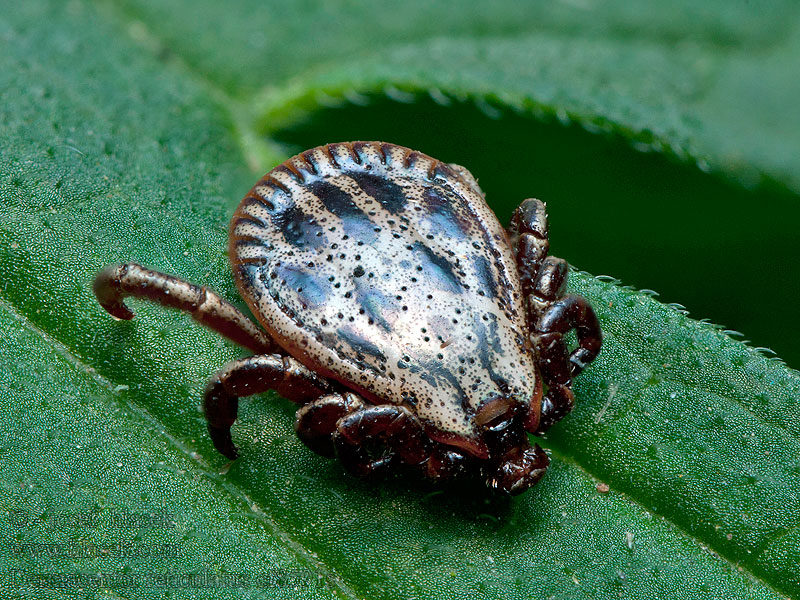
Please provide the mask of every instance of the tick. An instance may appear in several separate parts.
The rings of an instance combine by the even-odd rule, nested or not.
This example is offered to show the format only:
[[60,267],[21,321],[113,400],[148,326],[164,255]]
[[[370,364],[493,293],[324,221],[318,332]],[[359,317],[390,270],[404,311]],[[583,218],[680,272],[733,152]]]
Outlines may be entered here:
[[[550,257],[545,204],[528,198],[515,210],[508,230],[501,226],[472,175],[465,169],[399,146],[372,141],[320,146],[293,157],[266,174],[242,200],[230,223],[229,252],[236,285],[260,327],[213,291],[132,263],[106,267],[95,278],[94,291],[102,307],[119,320],[134,317],[123,301],[130,295],[189,312],[196,320],[256,354],[230,362],[211,378],[202,402],[212,442],[230,460],[239,455],[231,436],[239,398],[271,390],[299,404],[294,427],[302,442],[319,454],[338,457],[347,470],[358,476],[374,475],[405,462],[436,481],[478,473],[489,486],[514,495],[525,491],[543,476],[550,460],[539,446],[530,444],[528,433],[541,434],[573,408],[572,379],[599,354],[602,334],[595,313],[583,297],[564,293],[569,268],[564,260]],[[564,335],[574,328],[578,345],[569,351]]]

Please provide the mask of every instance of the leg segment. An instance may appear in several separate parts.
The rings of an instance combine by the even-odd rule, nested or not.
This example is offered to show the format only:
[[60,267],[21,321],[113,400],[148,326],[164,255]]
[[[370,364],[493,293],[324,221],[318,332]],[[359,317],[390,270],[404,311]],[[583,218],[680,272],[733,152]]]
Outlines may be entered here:
[[572,379],[570,365],[567,358],[568,350],[561,333],[547,333],[538,336],[538,349],[539,367],[544,381],[548,387],[548,391],[542,400],[539,422],[534,432],[539,433],[543,432],[570,412],[574,405],[574,395],[571,389]]
[[302,406],[296,413],[295,430],[299,438],[313,451],[327,457],[334,457],[335,452],[332,437],[337,427],[337,422],[346,415],[364,407],[366,403],[358,396],[351,393],[345,394],[330,394],[317,399]]
[[124,298],[131,296],[148,299],[167,307],[176,308],[190,313],[193,318],[205,326],[220,333],[239,345],[257,353],[273,353],[281,350],[273,340],[241,312],[214,292],[204,287],[194,285],[169,275],[147,269],[137,264],[130,263],[122,265],[110,265],[98,273],[94,281],[94,292],[100,304],[115,318],[129,320],[135,315],[124,303]]
[[511,495],[516,495],[525,491],[539,481],[546,471],[549,464],[549,458],[537,444],[533,446],[521,447],[516,448],[506,456],[496,469],[487,478],[487,485],[492,488],[501,490]]
[[530,297],[533,292],[533,287],[536,277],[549,250],[548,228],[544,202],[534,199],[527,199],[516,210],[512,218],[509,234],[517,257],[517,266],[521,281],[524,297]]
[[275,355],[258,355],[235,360],[227,365],[214,376],[207,385],[204,397],[204,412],[208,422],[209,434],[217,450],[230,459],[236,459],[238,452],[232,441],[230,429],[237,417],[239,397],[261,393],[270,390],[275,390],[278,394],[298,403],[307,402],[331,391],[330,383],[316,375],[292,358]]
[[[569,266],[564,260],[548,256],[547,221],[544,203],[531,198],[522,203],[512,218],[512,235],[516,235],[517,262],[523,289],[528,305],[528,321],[531,325],[534,345],[537,349],[540,370],[548,391],[542,402],[540,419],[527,419],[537,433],[543,432],[570,411],[575,403],[571,388],[572,380],[600,351],[602,335],[595,313],[586,300],[576,295],[564,295]],[[578,337],[578,347],[570,354],[562,336],[574,328]]]
[[467,473],[470,460],[466,455],[455,450],[438,444],[434,449],[425,465],[424,473],[429,478],[435,480],[447,480],[452,479],[460,475]]
[[580,373],[599,353],[602,342],[602,333],[596,316],[591,306],[583,297],[571,294],[563,297],[552,303],[548,310],[541,316],[537,329],[544,333],[558,333],[563,334],[573,329],[577,330],[578,346],[569,356],[571,367],[571,373],[573,377]]
[[348,414],[338,422],[333,440],[339,459],[348,471],[357,476],[364,477],[380,472],[398,457],[410,465],[420,465],[431,455],[431,445],[419,420],[404,407],[395,405],[377,405],[367,407]]

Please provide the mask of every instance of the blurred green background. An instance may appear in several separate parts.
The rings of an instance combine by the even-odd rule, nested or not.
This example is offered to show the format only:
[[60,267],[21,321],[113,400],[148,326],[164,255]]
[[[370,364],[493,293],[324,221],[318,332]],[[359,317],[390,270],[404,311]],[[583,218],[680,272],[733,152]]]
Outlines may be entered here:
[[532,196],[547,200],[553,224],[553,250],[584,271],[617,277],[625,284],[657,291],[663,302],[684,304],[696,319],[707,319],[741,333],[756,346],[770,347],[792,366],[800,367],[796,307],[800,292],[800,76],[799,4],[788,0],[726,2],[590,0],[483,3],[407,1],[401,5],[353,0],[282,2],[239,1],[234,4],[200,0],[187,10],[183,3],[154,0],[123,0],[104,4],[112,13],[132,23],[129,31],[166,61],[175,60],[239,105],[247,130],[251,117],[260,123],[260,134],[290,153],[326,142],[374,138],[401,144],[465,166],[476,175],[502,219],[524,198]]
[[627,285],[657,291],[662,302],[683,304],[695,319],[703,318],[740,332],[756,346],[770,347],[792,366],[800,366],[797,308],[800,297],[800,198],[778,182],[764,181],[750,189],[662,154],[641,152],[620,136],[591,134],[578,125],[565,125],[553,120],[538,121],[498,106],[489,111],[462,102],[442,107],[425,94],[406,104],[373,97],[367,106],[348,106],[318,111],[302,123],[272,133],[292,153],[329,141],[350,139],[389,140],[468,167],[475,175],[503,223],[522,199],[533,196],[546,200],[551,223],[551,251],[589,273],[613,275]]

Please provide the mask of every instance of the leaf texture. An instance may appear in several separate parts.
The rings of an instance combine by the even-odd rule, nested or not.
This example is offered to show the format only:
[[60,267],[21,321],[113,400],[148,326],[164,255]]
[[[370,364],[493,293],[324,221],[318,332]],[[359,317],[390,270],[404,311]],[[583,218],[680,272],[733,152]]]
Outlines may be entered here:
[[[378,4],[265,5],[196,3],[190,8],[154,2],[21,4],[0,16],[0,323],[5,366],[0,377],[4,555],[3,591],[35,597],[173,597],[514,598],[800,598],[800,375],[710,325],[614,281],[573,271],[571,288],[592,300],[607,334],[602,355],[577,381],[578,407],[543,440],[554,463],[541,484],[518,499],[497,499],[471,487],[436,487],[404,474],[381,483],[353,480],[338,465],[308,451],[292,433],[293,406],[270,393],[244,403],[234,434],[243,456],[230,466],[210,445],[198,403],[207,377],[242,352],[179,314],[137,302],[133,322],[113,322],[95,302],[91,278],[106,263],[131,260],[210,286],[235,301],[225,250],[227,219],[256,176],[285,156],[283,135],[303,119],[378,92],[417,103],[422,92],[486,103],[485,111],[518,109],[529,119],[560,117],[602,129],[683,161],[679,177],[696,161],[747,186],[767,177],[798,193],[791,116],[777,96],[791,90],[768,83],[785,79],[785,50],[797,42],[793,5],[772,5],[756,15],[745,6],[689,8],[679,17],[656,5],[641,14],[625,3],[590,10],[569,2],[551,11],[533,4],[503,11],[478,3],[471,12],[446,3],[406,3],[400,19]],[[767,81],[760,96],[736,94],[753,69]],[[488,196],[501,213],[514,203]]]

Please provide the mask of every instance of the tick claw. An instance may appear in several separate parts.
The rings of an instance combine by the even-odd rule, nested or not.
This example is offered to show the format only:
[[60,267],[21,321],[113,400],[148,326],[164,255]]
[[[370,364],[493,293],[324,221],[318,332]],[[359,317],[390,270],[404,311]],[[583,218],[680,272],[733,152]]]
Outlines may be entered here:
[[238,451],[232,440],[230,428],[220,428],[209,426],[208,429],[210,437],[216,449],[222,454],[231,460],[234,460],[238,458]]
[[121,265],[109,265],[99,272],[95,278],[93,284],[93,290],[101,306],[113,317],[118,320],[129,320],[133,318],[135,314],[124,303],[119,292],[120,280],[120,276],[124,274],[125,266]]

